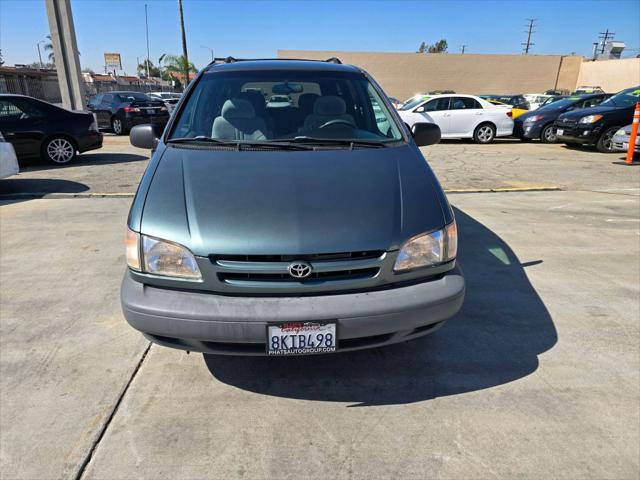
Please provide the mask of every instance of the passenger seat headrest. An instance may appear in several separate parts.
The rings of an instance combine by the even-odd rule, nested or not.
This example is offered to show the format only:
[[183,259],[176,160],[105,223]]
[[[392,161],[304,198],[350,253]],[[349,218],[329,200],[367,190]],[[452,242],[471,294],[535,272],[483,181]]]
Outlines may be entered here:
[[255,117],[255,111],[253,105],[247,100],[236,98],[230,98],[223,105],[221,112],[222,117],[226,119],[253,118]]
[[318,115],[327,116],[337,116],[342,115],[346,113],[346,104],[344,100],[337,96],[331,96],[322,96],[318,98],[315,102],[314,107],[314,114]]

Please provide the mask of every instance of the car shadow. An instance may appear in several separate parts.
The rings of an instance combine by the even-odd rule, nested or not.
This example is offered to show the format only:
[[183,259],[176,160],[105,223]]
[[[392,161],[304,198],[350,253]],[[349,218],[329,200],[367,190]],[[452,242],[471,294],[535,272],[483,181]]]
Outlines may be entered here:
[[552,319],[543,302],[527,278],[523,267],[535,267],[542,260],[535,260],[522,264],[510,247],[496,234],[464,212],[455,209],[460,237],[460,260],[467,282],[466,298],[462,310],[436,333],[405,343],[382,348],[324,356],[280,357],[232,357],[204,354],[205,364],[213,377],[226,384],[249,391],[279,397],[349,403],[354,406],[405,404],[485,389],[517,380],[534,372],[539,366],[538,356],[553,347],[557,341],[557,335]]
[[0,200],[11,198],[16,199],[22,197],[30,199],[36,198],[40,198],[48,194],[55,193],[75,194],[89,190],[89,186],[82,183],[63,179],[31,178],[26,179],[20,178],[7,178],[0,181]]
[[109,153],[105,152],[95,153],[91,152],[78,155],[74,161],[65,165],[53,165],[37,159],[20,160],[20,170],[22,173],[47,170],[57,170],[86,165],[94,165],[98,166],[136,162],[148,160],[148,156],[126,153]]

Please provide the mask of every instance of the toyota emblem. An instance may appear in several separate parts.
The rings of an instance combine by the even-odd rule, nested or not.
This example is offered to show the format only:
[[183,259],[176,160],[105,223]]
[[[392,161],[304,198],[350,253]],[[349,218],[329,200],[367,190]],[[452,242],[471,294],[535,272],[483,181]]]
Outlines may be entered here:
[[288,268],[288,271],[291,277],[299,279],[302,279],[307,277],[311,274],[312,270],[311,265],[306,262],[302,261],[297,261],[290,264]]

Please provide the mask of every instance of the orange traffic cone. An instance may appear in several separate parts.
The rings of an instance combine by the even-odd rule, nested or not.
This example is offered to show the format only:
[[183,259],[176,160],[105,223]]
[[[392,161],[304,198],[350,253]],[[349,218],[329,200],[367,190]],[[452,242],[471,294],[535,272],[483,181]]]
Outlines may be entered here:
[[636,140],[638,132],[638,128],[640,123],[640,102],[637,102],[635,108],[632,126],[629,139],[629,143],[628,150],[626,156],[625,163],[629,165],[633,163],[633,157],[635,150]]

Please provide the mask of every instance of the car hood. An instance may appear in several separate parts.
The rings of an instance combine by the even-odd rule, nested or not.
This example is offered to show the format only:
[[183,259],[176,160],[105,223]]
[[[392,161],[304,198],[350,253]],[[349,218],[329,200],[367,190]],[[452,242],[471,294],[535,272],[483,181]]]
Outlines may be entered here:
[[306,254],[395,249],[405,240],[417,234],[440,228],[444,225],[443,207],[440,202],[439,184],[417,148],[407,146],[372,149],[301,151],[237,151],[190,148],[186,146],[167,146],[163,153],[148,190],[141,219],[141,233],[186,245],[197,255],[224,254]]

